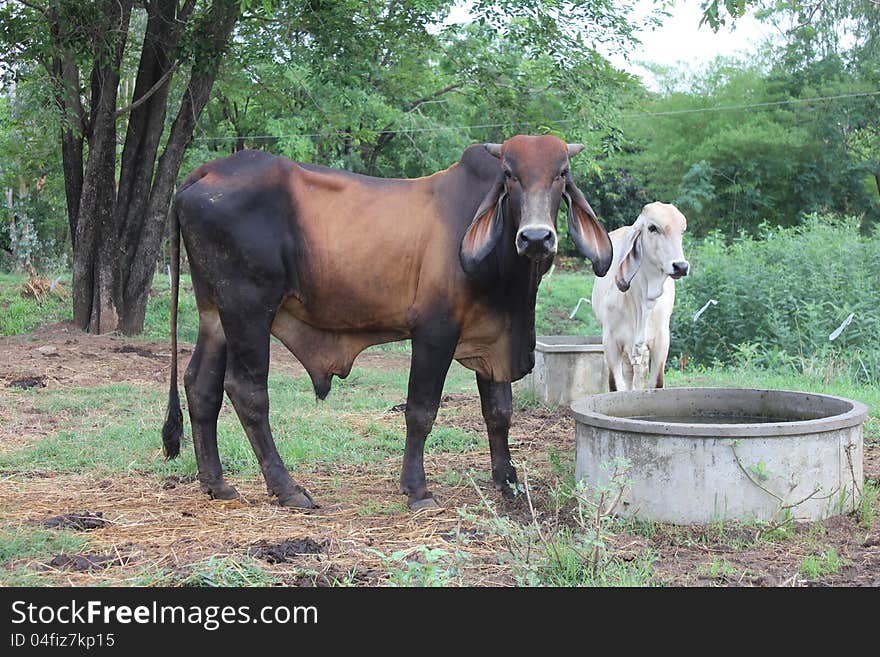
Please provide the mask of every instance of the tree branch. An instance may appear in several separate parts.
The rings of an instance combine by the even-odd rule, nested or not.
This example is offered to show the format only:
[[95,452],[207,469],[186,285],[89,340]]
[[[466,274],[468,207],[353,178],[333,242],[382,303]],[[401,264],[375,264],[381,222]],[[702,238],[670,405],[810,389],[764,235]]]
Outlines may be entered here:
[[138,99],[127,106],[124,107],[115,111],[114,118],[118,118],[124,114],[132,111],[144,103],[153,95],[165,84],[176,69],[178,65],[176,62],[153,86]]

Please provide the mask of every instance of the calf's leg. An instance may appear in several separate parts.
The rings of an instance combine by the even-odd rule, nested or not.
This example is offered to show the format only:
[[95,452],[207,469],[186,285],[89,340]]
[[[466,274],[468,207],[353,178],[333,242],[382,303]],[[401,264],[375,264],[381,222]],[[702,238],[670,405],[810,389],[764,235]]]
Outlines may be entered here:
[[484,378],[477,374],[476,378],[481,400],[482,413],[486,424],[489,441],[493,480],[496,488],[507,498],[512,499],[516,495],[517,477],[516,471],[511,462],[508,440],[512,411],[512,392],[510,383],[496,383]]
[[664,381],[665,366],[668,356],[670,341],[670,337],[667,331],[656,336],[651,351],[651,368],[649,380],[649,384],[651,388],[664,388]]
[[650,355],[649,349],[647,344],[643,342],[635,344],[629,357],[633,373],[632,376],[632,389],[638,390],[645,389],[647,384]]
[[631,367],[628,358],[625,358],[615,343],[603,343],[606,364],[609,371],[609,389],[612,391],[625,391],[631,389],[632,377]]
[[400,481],[400,491],[408,496],[408,506],[412,510],[439,506],[427,486],[424,468],[424,446],[436,416],[446,376],[453,357],[458,338],[458,329],[449,324],[433,323],[431,330],[417,330],[412,333],[412,357],[407,399],[406,416],[407,435]]

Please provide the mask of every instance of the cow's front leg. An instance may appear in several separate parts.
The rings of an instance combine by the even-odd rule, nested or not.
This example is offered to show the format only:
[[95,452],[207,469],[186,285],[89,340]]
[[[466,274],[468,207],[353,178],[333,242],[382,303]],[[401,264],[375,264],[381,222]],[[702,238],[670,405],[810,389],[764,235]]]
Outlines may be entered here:
[[406,419],[407,435],[400,481],[400,491],[408,496],[408,505],[411,510],[440,506],[428,490],[424,468],[424,448],[427,436],[431,430],[436,416],[446,376],[454,354],[458,339],[458,329],[450,324],[434,323],[429,330],[414,331],[412,341],[412,357],[406,409]]
[[493,482],[506,498],[511,499],[515,497],[518,483],[516,471],[511,462],[508,440],[512,411],[512,392],[510,383],[496,383],[484,378],[477,374],[476,378],[481,400],[482,413],[487,427],[491,458]]
[[634,345],[630,358],[633,372],[632,381],[633,382],[632,389],[637,390],[646,389],[649,368],[650,354],[647,344],[642,342]]

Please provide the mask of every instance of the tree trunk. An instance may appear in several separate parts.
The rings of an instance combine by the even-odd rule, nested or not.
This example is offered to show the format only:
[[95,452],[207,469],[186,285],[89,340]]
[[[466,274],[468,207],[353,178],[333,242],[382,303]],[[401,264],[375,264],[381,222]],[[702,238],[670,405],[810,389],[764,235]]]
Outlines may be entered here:
[[133,0],[107,0],[103,7],[105,20],[97,32],[95,42],[95,62],[91,77],[91,118],[88,136],[89,151],[85,169],[77,220],[73,258],[73,290],[74,321],[84,330],[94,333],[114,332],[119,324],[114,293],[114,284],[119,254],[114,223],[116,144],[116,104],[118,92],[120,64],[125,44]]
[[177,0],[154,0],[147,5],[148,18],[133,97],[134,103],[141,103],[132,109],[129,118],[122,158],[116,205],[115,221],[122,257],[116,282],[115,297],[120,303],[121,316],[125,317],[125,289],[130,273],[126,263],[130,262],[142,234],[160,139],[163,131],[175,53],[181,33],[181,26],[190,18],[196,0],[188,0],[177,15]]
[[[49,72],[55,91],[55,101],[62,114],[61,140],[66,199],[71,240],[74,248],[78,221],[79,208],[83,184],[83,176],[85,117],[80,98],[79,81],[79,71],[70,52],[64,51],[58,56],[53,58]],[[62,28],[56,16],[52,31],[53,43],[62,51]]]
[[126,245],[127,261],[127,275],[123,291],[124,309],[119,328],[128,335],[142,333],[148,296],[165,228],[171,198],[186,148],[190,141],[197,121],[210,97],[210,93],[220,65],[222,55],[240,13],[239,0],[216,0],[195,30],[203,42],[192,68],[191,78],[169,136],[165,149],[160,157],[147,204],[139,239]]

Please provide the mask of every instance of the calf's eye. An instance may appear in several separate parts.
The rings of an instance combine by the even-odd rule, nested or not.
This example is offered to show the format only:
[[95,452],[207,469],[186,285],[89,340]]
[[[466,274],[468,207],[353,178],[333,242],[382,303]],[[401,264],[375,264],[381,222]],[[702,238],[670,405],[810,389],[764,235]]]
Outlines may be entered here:
[[658,233],[660,232],[658,227],[655,225],[649,225],[649,229],[648,227],[649,232],[654,233]]

